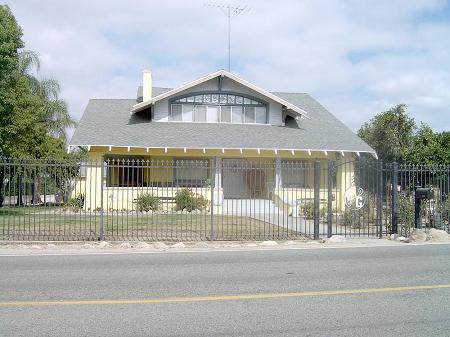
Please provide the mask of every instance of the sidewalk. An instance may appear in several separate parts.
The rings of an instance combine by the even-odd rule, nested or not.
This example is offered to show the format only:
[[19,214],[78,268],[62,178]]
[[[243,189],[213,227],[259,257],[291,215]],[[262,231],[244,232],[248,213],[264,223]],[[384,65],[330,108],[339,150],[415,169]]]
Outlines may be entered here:
[[407,242],[385,238],[381,239],[355,238],[346,238],[342,236],[334,236],[331,238],[318,241],[308,240],[276,241],[256,241],[246,242],[240,241],[232,242],[228,241],[202,242],[146,242],[138,241],[132,242],[128,241],[124,242],[18,242],[0,242],[0,256],[16,255],[78,255],[101,254],[158,253],[201,252],[228,251],[246,251],[269,250],[298,249],[358,248],[363,247],[372,248],[379,247],[394,246],[403,247],[417,245],[444,244],[450,244],[450,240],[441,240],[437,241],[429,240]]

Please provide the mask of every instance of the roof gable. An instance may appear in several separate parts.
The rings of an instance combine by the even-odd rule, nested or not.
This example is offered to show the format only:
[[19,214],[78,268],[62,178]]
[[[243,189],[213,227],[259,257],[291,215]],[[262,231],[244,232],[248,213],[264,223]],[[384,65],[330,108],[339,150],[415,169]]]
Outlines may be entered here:
[[217,77],[226,77],[280,104],[284,106],[289,110],[295,112],[298,116],[307,117],[307,112],[301,108],[265,90],[260,88],[255,85],[236,76],[224,70],[220,70],[206,76],[193,81],[181,86],[160,94],[147,101],[136,104],[132,107],[131,114],[143,110],[159,101],[173,96],[179,93],[203,83]]

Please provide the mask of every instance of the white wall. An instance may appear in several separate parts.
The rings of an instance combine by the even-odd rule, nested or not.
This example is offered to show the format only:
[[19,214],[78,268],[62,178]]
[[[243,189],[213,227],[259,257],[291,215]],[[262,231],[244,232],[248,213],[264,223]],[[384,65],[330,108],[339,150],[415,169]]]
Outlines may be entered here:
[[[223,81],[222,90],[227,91],[236,92],[253,96],[269,103],[269,124],[280,126],[282,123],[282,105],[230,79],[225,77]],[[164,122],[168,121],[169,110],[168,99],[164,99],[156,103],[154,109],[154,120],[160,122]],[[177,96],[191,92],[212,91],[218,91],[218,79],[216,78],[210,80],[184,91],[180,92]]]

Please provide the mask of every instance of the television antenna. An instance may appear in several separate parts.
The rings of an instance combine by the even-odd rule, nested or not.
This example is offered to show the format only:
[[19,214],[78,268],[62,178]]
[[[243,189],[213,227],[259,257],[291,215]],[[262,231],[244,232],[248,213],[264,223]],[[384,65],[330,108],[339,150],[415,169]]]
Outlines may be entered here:
[[223,3],[209,2],[204,4],[207,7],[217,8],[227,15],[228,25],[228,72],[232,71],[231,70],[231,19],[232,17],[240,15],[241,13],[250,11],[250,7],[246,5],[233,5],[230,3]]

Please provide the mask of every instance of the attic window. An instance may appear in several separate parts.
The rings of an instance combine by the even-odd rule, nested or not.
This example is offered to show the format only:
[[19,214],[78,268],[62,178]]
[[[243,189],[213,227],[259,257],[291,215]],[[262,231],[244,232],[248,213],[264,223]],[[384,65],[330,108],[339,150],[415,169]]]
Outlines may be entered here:
[[223,93],[208,92],[206,93],[198,93],[180,96],[171,100],[169,104],[171,121],[196,122],[220,123],[247,124],[264,124],[268,123],[268,104],[258,98],[236,93]]
[[210,103],[223,105],[227,104],[231,104],[251,106],[265,106],[268,104],[256,98],[242,95],[232,94],[222,94],[208,93],[206,94],[197,94],[188,96],[184,96],[176,98],[171,101],[173,103],[191,103],[212,104]]

